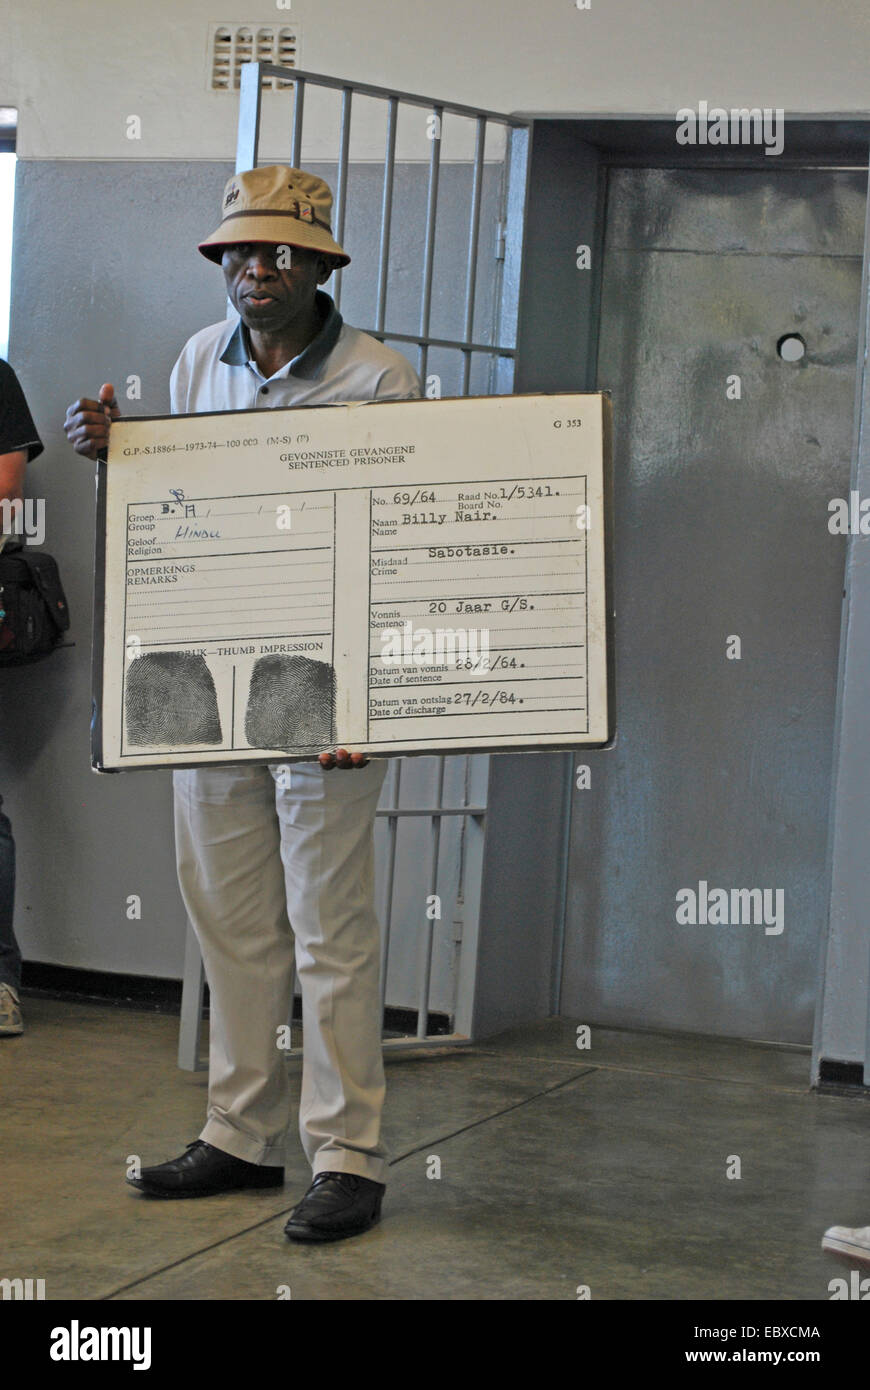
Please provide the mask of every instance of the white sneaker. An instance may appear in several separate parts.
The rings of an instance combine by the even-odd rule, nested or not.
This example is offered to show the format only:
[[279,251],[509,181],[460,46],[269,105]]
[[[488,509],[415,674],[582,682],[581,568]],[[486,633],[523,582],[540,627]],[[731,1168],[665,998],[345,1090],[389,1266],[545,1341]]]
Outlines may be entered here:
[[870,1263],[870,1227],[860,1228],[849,1228],[841,1226],[833,1226],[826,1231],[822,1241],[822,1249],[829,1252],[846,1256],[853,1259]]
[[23,1034],[23,1023],[18,994],[12,986],[6,983],[0,983],[0,1036]]

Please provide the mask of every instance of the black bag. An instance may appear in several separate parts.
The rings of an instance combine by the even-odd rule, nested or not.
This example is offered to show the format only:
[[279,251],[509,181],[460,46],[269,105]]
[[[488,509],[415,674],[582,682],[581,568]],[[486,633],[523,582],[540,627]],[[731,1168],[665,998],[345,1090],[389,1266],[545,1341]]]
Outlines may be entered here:
[[51,555],[25,547],[19,537],[0,534],[0,668],[28,664],[42,659],[51,653],[60,641],[70,622],[67,602],[60,580],[57,563]]

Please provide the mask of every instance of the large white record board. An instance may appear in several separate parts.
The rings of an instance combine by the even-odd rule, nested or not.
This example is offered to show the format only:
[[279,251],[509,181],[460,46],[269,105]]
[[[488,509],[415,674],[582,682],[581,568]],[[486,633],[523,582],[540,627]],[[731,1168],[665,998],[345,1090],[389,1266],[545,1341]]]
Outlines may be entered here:
[[98,770],[292,761],[340,746],[380,755],[461,751],[553,749],[605,744],[613,734],[608,652],[609,399],[600,393],[393,402],[121,420],[112,425],[108,462],[99,464],[93,763]]

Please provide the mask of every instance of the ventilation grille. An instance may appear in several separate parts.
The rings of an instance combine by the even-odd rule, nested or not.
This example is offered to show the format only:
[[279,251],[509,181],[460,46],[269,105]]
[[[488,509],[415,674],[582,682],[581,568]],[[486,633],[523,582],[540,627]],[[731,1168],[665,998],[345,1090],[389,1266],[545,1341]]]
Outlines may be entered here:
[[[298,52],[298,27],[251,24],[218,24],[211,26],[210,45],[211,62],[209,88],[213,91],[239,91],[241,67],[247,63],[257,61],[285,67],[296,67]],[[293,87],[293,81],[269,77],[263,80],[262,90],[285,90]]]

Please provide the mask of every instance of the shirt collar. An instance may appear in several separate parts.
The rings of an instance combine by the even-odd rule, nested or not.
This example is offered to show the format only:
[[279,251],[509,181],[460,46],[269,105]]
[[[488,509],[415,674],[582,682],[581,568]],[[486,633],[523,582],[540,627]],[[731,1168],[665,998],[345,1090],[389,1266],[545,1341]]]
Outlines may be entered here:
[[[343,319],[330,296],[319,289],[316,293],[316,303],[323,317],[323,323],[319,332],[309,344],[277,374],[291,374],[304,377],[314,376],[316,371],[335,346],[343,323]],[[228,365],[245,366],[253,360],[247,329],[240,318],[219,360]]]

